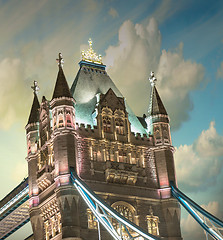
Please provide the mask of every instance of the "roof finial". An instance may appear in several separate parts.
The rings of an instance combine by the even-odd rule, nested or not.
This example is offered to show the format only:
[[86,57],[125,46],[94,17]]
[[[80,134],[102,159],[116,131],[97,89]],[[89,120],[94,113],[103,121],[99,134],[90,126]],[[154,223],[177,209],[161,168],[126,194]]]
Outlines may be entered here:
[[157,81],[156,77],[154,76],[154,72],[151,71],[149,79],[150,82],[152,87],[155,86],[155,82]]
[[34,85],[30,87],[33,89],[34,94],[38,94],[39,89],[40,89],[38,85],[37,86],[37,81],[34,81]]
[[63,60],[62,55],[63,54],[59,53],[59,58],[55,60],[58,62],[58,66],[62,68],[63,67],[64,59]]
[[97,55],[94,51],[92,47],[92,41],[90,37],[88,41],[89,45],[89,49],[86,51],[83,50],[81,53],[82,55],[82,60],[84,61],[91,62],[99,64],[104,64],[102,63],[102,59],[101,55]]
[[149,212],[150,216],[153,216],[153,210],[151,205],[149,208]]
[[90,48],[92,48],[92,41],[90,37],[88,41]]

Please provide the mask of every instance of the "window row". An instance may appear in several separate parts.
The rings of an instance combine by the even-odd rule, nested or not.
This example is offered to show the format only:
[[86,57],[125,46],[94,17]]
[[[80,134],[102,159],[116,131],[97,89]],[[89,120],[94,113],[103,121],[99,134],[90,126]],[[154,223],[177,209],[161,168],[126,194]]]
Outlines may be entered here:
[[[108,116],[103,116],[102,119],[103,128],[104,132],[111,133],[113,128],[112,127],[113,123],[112,125],[112,118]],[[116,133],[122,135],[124,135],[125,131],[124,133],[124,120],[120,118],[116,118],[115,120],[115,124],[114,128]]]
[[138,166],[143,166],[143,168],[145,164],[144,161],[144,156],[143,151],[132,151],[128,152],[127,150],[121,149],[117,150],[113,149],[105,149],[97,150],[99,149],[92,147],[94,148],[90,148],[90,152],[91,160],[96,161],[111,161],[127,163],[131,164],[135,164]]
[[[127,203],[122,202],[120,203],[118,202],[114,204],[113,203],[112,207],[123,216],[132,222],[136,224],[137,224],[136,221],[135,211],[134,207]],[[158,228],[159,219],[158,217],[153,215],[150,210],[150,214],[146,216],[147,225],[147,229],[150,234],[155,235],[159,235],[159,226]],[[94,215],[90,209],[87,209],[88,223],[88,228],[91,229],[97,229],[98,225],[98,223]],[[110,220],[113,226],[119,233],[122,231],[122,236],[128,235],[125,228],[118,223],[118,221],[113,218],[110,219]],[[134,237],[134,231],[128,228],[127,229]]]

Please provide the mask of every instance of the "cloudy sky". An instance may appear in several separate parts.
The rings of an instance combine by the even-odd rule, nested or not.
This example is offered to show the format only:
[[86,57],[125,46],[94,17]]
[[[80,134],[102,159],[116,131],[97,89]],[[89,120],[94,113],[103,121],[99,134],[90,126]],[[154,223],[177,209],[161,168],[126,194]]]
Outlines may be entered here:
[[[151,70],[155,72],[157,79],[157,87],[171,119],[172,138],[173,144],[176,148],[175,159],[179,188],[201,205],[223,220],[222,186],[223,176],[223,138],[222,107],[223,99],[222,95],[223,85],[223,1],[183,0],[179,1],[169,0],[71,0],[0,0],[0,84],[0,155],[1,171],[0,179],[1,185],[0,198],[2,198],[18,184],[27,175],[25,129],[33,97],[31,86],[33,80],[37,80],[41,89],[40,96],[44,95],[50,100],[57,73],[56,59],[58,52],[62,52],[65,60],[64,70],[69,84],[71,85],[78,69],[78,64],[81,50],[85,49],[90,36],[93,41],[93,48],[102,55],[103,61],[107,66],[107,71],[124,96],[135,113],[140,116],[147,111],[149,102],[150,86],[148,79]],[[199,227],[184,211],[182,217],[182,230],[185,240],[205,239],[204,234]],[[9,239],[23,239],[21,231],[15,235]]]

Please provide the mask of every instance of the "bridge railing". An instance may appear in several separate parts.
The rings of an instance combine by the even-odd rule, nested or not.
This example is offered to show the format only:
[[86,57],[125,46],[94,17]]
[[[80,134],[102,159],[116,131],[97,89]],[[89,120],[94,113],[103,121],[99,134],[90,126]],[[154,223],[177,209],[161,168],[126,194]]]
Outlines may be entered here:
[[[110,206],[102,199],[93,192],[77,175],[74,171],[71,171],[71,178],[75,187],[82,197],[95,216],[98,222],[98,227],[100,222],[105,228],[112,236],[116,240],[120,240],[124,239],[124,233],[127,234],[127,239],[135,239],[139,240],[143,239],[154,240],[160,240],[160,238],[151,234],[150,234],[141,228],[124,217]],[[114,228],[111,219],[115,219],[120,225],[119,229]]]
[[[221,233],[218,229],[220,228],[215,225],[216,224],[222,228],[223,226],[223,222],[219,219],[201,207],[191,199],[188,197],[177,188],[174,183],[171,183],[171,190],[172,194],[178,201],[188,212],[198,223],[203,228],[206,233],[210,234],[214,239],[219,240],[223,240],[223,237]],[[210,226],[206,223],[209,222],[211,226]]]

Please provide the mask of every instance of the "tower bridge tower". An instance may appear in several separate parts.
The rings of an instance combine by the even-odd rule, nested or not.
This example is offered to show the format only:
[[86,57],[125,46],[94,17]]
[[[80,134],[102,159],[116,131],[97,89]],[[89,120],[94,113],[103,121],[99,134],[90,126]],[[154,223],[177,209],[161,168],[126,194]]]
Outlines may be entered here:
[[[132,111],[126,103],[124,98],[108,75],[100,57],[94,51],[90,39],[88,51],[82,53],[82,59],[79,64],[80,68],[70,90],[63,71],[63,57],[59,53],[58,64],[59,68],[52,99],[48,101],[44,96],[40,104],[37,95],[38,86],[34,84],[34,98],[26,130],[28,154],[27,159],[29,171],[29,200],[30,208],[29,212],[35,240],[64,239],[84,239],[98,239],[97,222],[91,211],[80,197],[70,180],[70,167],[74,168],[81,179],[94,191],[118,212],[150,233],[166,240],[181,240],[180,221],[180,208],[176,200],[171,197],[170,186],[170,181],[176,182],[175,175],[173,153],[168,116],[154,83],[154,74],[151,75],[152,84],[151,99],[148,114],[145,118],[136,117]],[[103,239],[111,239],[110,235],[103,228],[101,234]],[[120,227],[114,219],[113,224],[115,228]]]

